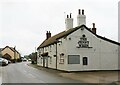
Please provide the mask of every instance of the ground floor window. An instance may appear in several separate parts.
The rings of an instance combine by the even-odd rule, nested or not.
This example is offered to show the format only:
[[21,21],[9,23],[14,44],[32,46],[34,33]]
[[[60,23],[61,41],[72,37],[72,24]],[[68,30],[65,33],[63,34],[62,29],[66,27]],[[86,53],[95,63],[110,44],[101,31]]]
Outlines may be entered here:
[[83,57],[83,65],[88,65],[88,58],[87,57]]
[[80,64],[80,55],[68,55],[68,64]]
[[40,62],[42,65],[43,61],[43,57],[40,58]]
[[60,54],[60,59],[59,64],[64,64],[64,55],[62,54]]
[[50,55],[50,64],[52,64],[52,57]]

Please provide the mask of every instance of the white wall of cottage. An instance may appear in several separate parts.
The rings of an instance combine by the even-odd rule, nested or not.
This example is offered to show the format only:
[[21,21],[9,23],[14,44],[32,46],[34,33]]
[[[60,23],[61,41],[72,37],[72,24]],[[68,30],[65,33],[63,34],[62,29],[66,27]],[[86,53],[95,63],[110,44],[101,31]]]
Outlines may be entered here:
[[[67,54],[70,55],[80,55],[80,64],[68,64],[67,67],[67,71],[77,71],[92,70],[117,70],[118,68],[118,45],[114,44],[109,42],[96,37],[96,36],[91,33],[85,29],[81,31],[80,29],[76,31],[68,36],[68,39],[71,38],[71,40],[68,40],[66,45],[67,49]],[[88,45],[91,47],[93,48],[76,48],[77,43],[79,39],[83,34],[85,34],[90,44]],[[83,65],[82,62],[83,64],[82,58],[84,57],[88,57],[88,65]]]
[[[78,29],[78,30],[69,35],[65,38],[62,38],[58,40],[63,42],[61,43],[62,42],[57,43],[57,59],[58,57],[57,69],[61,70],[70,71],[78,71],[95,70],[117,70],[118,68],[118,45],[114,44],[109,42],[96,37],[96,36],[92,34],[92,33],[85,29],[84,30]],[[45,49],[44,47],[44,52],[48,52],[48,54],[50,57],[48,59],[48,67],[51,68],[56,68],[56,57],[53,56],[56,55],[56,44],[52,45],[51,44],[51,49],[50,51],[50,46]],[[89,42],[89,47],[92,47],[90,48],[77,48],[77,45],[80,38],[83,34],[86,35],[87,39]],[[80,55],[80,64],[68,64],[68,55]],[[83,61],[82,58],[84,57],[88,57],[88,65],[83,65]],[[60,54],[63,53],[64,53],[64,63],[60,64]],[[38,57],[38,65],[42,66],[43,65],[43,61],[41,64],[41,57]],[[43,53],[42,49],[41,52],[42,53]],[[39,49],[38,52],[40,51]],[[51,61],[50,59],[51,56]]]

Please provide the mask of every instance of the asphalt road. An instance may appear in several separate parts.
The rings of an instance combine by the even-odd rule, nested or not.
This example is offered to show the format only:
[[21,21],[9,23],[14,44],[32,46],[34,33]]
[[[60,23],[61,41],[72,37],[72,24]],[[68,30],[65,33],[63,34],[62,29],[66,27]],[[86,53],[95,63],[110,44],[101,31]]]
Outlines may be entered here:
[[[10,64],[8,66],[0,67],[0,79],[1,77],[2,76],[2,83],[80,83],[80,81],[74,80],[67,78],[62,77],[53,73],[48,72],[41,70],[39,70],[30,66],[27,65],[28,62],[24,62],[20,63]],[[2,75],[1,74],[2,72]]]

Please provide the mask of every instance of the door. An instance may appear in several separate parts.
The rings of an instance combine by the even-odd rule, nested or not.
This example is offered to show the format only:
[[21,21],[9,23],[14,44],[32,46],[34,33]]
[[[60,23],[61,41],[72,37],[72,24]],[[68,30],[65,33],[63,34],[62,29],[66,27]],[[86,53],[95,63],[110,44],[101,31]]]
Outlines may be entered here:
[[48,57],[46,57],[45,62],[45,67],[49,68],[48,67]]
[[48,67],[48,57],[43,57],[43,67]]
[[45,57],[43,57],[43,67],[45,67]]

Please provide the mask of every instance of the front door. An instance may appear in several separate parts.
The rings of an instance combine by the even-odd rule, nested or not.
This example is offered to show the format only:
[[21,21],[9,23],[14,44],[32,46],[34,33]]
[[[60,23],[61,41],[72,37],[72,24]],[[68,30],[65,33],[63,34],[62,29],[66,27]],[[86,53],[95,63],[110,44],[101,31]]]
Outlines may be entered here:
[[48,67],[48,57],[43,57],[43,67]]
[[43,67],[45,67],[45,57],[43,57]]
[[49,68],[48,67],[48,57],[46,57],[45,60],[45,67]]

